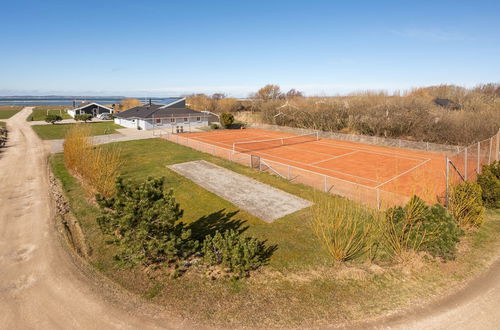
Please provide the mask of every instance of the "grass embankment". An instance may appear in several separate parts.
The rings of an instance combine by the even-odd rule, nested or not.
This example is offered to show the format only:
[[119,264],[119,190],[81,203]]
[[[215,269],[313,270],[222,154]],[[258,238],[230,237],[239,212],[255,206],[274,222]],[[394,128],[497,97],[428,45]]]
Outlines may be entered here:
[[309,223],[310,210],[306,209],[280,219],[271,224],[265,223],[168,169],[165,165],[194,160],[203,159],[310,200],[322,194],[306,186],[292,184],[285,180],[163,140],[153,139],[118,143],[122,150],[123,166],[120,171],[125,178],[136,181],[152,176],[164,176],[169,187],[173,188],[177,200],[184,210],[183,221],[219,227],[239,226],[249,226],[247,233],[279,246],[271,259],[270,264],[247,279],[238,281],[224,280],[210,280],[188,273],[174,280],[165,275],[149,276],[141,267],[120,268],[113,259],[114,249],[106,243],[95,222],[100,210],[89,203],[81,186],[66,170],[61,153],[51,157],[51,165],[55,174],[61,181],[72,211],[79,221],[93,250],[89,263],[126,288],[195,321],[219,325],[279,326],[325,324],[368,318],[433,296],[453,287],[483,268],[498,249],[500,237],[500,211],[489,211],[485,225],[465,239],[456,260],[445,263],[418,260],[410,264],[397,265],[381,262],[377,264],[356,262],[334,265],[313,234]]
[[21,106],[0,106],[0,119],[7,119],[11,117],[24,108]]
[[6,125],[6,123],[1,121],[0,122],[0,127],[5,127]]
[[64,139],[65,135],[69,128],[73,127],[75,125],[89,125],[91,128],[91,135],[94,136],[100,135],[111,134],[116,133],[116,129],[123,128],[111,121],[109,122],[99,122],[91,123],[93,122],[85,123],[65,124],[33,125],[32,128],[38,135],[42,139],[47,140],[60,139]]
[[28,122],[29,121],[44,121],[46,117],[48,114],[59,115],[64,119],[69,119],[73,118],[71,116],[67,114],[63,107],[49,107],[43,106],[45,107],[37,107],[33,109],[32,114],[27,117]]

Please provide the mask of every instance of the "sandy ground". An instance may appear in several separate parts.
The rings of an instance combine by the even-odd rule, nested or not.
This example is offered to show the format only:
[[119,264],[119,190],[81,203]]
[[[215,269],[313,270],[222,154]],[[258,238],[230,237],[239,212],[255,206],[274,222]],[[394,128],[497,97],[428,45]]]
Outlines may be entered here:
[[186,177],[193,181],[197,184],[231,202],[240,208],[245,210],[259,218],[267,222],[272,222],[277,219],[312,205],[311,202],[272,187],[245,176],[205,161],[201,160],[182,163],[169,166],[169,168]]
[[[26,108],[7,121],[10,132],[7,148],[0,149],[0,329],[116,329],[195,328],[194,326],[175,318],[159,307],[148,306],[125,293],[113,291],[115,287],[100,278],[86,272],[62,247],[53,224],[50,203],[47,165],[46,161],[49,150],[31,129],[25,119],[30,112],[30,108]],[[427,306],[416,308],[414,312],[387,319],[380,323],[360,327],[383,329],[500,329],[500,261],[496,261],[485,274],[473,280],[465,289]]]
[[48,151],[25,120],[32,108],[26,108],[7,121],[10,132],[7,147],[0,152],[0,329],[73,329],[158,328],[156,324],[160,324],[165,328],[187,327],[183,322],[167,318],[156,310],[154,319],[131,299],[124,300],[99,286],[99,281],[90,279],[82,273],[68,253],[63,249],[53,224],[50,203],[47,166],[46,162]]

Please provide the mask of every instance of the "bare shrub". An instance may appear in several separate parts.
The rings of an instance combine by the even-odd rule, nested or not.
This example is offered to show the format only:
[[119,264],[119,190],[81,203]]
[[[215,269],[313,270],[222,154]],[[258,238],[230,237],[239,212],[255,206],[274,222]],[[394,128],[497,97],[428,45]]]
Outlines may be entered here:
[[121,152],[119,148],[111,146],[93,146],[90,139],[90,127],[80,124],[78,124],[69,129],[64,142],[64,160],[67,168],[81,179],[86,190],[90,193],[98,193],[107,198],[115,193],[115,182],[121,162],[120,157]]

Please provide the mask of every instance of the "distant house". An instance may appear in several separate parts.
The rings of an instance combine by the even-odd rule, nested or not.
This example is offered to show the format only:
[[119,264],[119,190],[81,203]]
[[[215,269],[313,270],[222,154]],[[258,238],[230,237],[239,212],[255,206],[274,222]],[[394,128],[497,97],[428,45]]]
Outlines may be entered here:
[[115,115],[115,123],[122,126],[130,128],[135,128],[145,130],[157,129],[168,130],[175,132],[186,131],[193,127],[209,126],[209,114],[202,112],[186,108],[185,98],[169,99],[167,104],[157,104],[151,103],[135,107],[119,113]]
[[95,103],[86,102],[81,104],[77,107],[72,109],[68,109],[67,112],[71,117],[75,117],[75,115],[85,114],[89,114],[95,117],[100,114],[105,113],[109,114],[113,113],[114,110],[105,106]]
[[461,105],[449,99],[445,98],[436,98],[433,100],[436,105],[449,109],[454,110],[459,110],[461,109]]

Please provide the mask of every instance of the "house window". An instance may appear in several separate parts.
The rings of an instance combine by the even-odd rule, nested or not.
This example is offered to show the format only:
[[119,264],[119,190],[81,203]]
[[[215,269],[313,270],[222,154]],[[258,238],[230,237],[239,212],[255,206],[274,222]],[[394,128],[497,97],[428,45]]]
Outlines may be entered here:
[[184,122],[188,123],[186,122],[188,122],[188,118],[186,116],[184,119]]
[[176,119],[175,118],[171,118],[170,121],[171,123],[175,123]]
[[156,124],[161,124],[161,120],[162,119],[159,118],[155,119]]
[[196,117],[197,122],[201,122],[201,117]]

